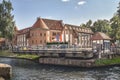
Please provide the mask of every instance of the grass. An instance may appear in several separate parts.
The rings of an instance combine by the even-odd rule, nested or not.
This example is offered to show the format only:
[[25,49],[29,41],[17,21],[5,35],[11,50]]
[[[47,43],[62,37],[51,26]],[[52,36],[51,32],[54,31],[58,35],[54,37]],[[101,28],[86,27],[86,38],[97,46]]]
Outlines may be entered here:
[[102,65],[109,65],[116,64],[120,64],[120,57],[116,57],[112,59],[100,59],[95,61],[95,65],[99,65],[97,66]]
[[[35,60],[39,58],[40,57],[36,55],[24,54],[15,54],[11,52],[8,50],[2,50],[4,51],[0,51],[0,56],[9,57],[22,58],[28,59]],[[99,59],[95,61],[95,65],[97,66],[106,65],[119,64],[120,64],[120,56],[117,56],[117,57],[110,59]]]
[[21,58],[29,59],[33,59],[33,60],[38,58],[40,57],[36,55],[24,54],[15,54],[11,52],[8,50],[4,50],[0,51],[0,56],[6,57],[10,57]]
[[0,56],[11,57],[9,56],[14,56],[16,55],[8,50],[0,50]]
[[33,60],[38,58],[40,57],[36,55],[24,54],[26,55],[21,54],[23,55],[17,55],[17,58],[24,58],[29,59],[33,59]]

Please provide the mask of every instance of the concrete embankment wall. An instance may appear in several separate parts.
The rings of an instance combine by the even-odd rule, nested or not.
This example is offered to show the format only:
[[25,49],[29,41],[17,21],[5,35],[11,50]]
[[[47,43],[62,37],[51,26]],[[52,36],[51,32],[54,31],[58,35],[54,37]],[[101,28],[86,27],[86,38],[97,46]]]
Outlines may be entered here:
[[0,77],[2,77],[6,80],[10,80],[10,79],[12,76],[12,67],[9,65],[0,63]]
[[90,67],[94,64],[94,60],[90,59],[92,60],[85,60],[73,59],[59,58],[40,58],[39,61],[41,64],[47,64],[60,65],[71,66],[84,67]]

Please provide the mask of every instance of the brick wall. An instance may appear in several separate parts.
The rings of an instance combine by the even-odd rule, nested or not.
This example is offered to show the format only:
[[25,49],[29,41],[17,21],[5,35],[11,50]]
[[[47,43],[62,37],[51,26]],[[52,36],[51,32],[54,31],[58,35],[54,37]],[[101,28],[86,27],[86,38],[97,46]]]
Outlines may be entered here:
[[32,45],[30,46],[35,45],[45,45],[48,40],[47,36],[48,38],[48,35],[47,30],[44,30],[42,29],[37,28],[30,31],[29,45]]

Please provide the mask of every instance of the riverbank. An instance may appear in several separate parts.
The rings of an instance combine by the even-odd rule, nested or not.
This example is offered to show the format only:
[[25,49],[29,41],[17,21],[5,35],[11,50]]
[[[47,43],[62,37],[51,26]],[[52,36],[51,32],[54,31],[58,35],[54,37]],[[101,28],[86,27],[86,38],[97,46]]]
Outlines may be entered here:
[[3,50],[1,51],[0,49],[0,57],[6,57],[13,58],[26,59],[30,60],[35,61],[40,57],[36,55],[24,54],[15,54],[8,50]]
[[120,64],[120,56],[117,56],[111,59],[99,59],[95,60],[95,65],[99,66],[110,65]]
[[0,62],[10,64],[8,65],[12,65],[13,73],[12,79],[10,80],[80,80],[78,79],[84,80],[88,79],[93,80],[99,80],[97,79],[104,80],[116,79],[119,80],[120,78],[119,74],[120,76],[119,70],[120,72],[120,66],[110,67],[105,67],[93,68],[89,68],[73,67],[64,66],[48,65],[44,65],[36,63],[33,62],[33,61],[21,59],[5,58],[0,58]]
[[[94,59],[94,63],[92,65],[88,66],[86,66],[87,68],[98,67],[104,67],[113,66],[118,65],[116,66],[120,65],[120,56],[117,56],[111,59]],[[15,54],[7,50],[3,51],[0,51],[0,57],[6,57],[4,58],[8,57],[11,58],[24,59],[31,60],[35,62],[39,62],[39,59],[40,57],[36,55],[24,54]]]

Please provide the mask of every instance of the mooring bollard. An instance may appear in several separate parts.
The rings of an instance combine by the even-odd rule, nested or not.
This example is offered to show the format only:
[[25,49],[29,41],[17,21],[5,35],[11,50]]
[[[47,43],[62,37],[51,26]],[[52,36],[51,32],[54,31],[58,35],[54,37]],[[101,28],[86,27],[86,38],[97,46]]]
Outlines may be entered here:
[[2,77],[6,80],[10,80],[12,76],[12,67],[10,65],[6,64],[0,63],[0,77]]

